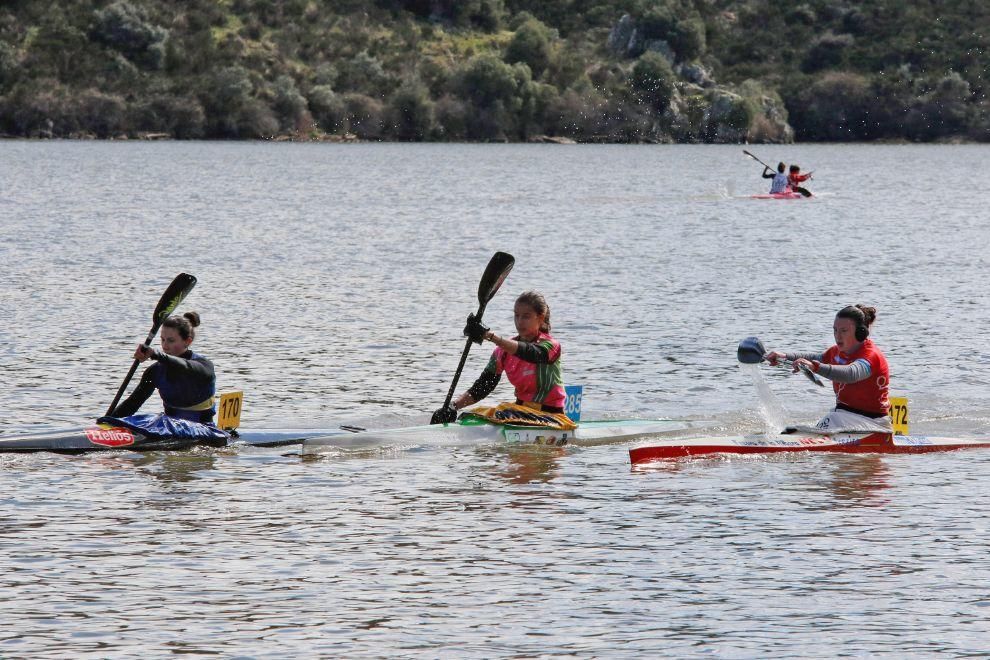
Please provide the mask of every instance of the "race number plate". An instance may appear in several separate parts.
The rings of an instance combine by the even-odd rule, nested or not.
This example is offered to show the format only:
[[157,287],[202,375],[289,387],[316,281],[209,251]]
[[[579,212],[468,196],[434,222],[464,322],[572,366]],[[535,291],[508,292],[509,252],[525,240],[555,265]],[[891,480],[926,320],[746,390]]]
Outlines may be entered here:
[[895,435],[909,435],[908,405],[908,401],[906,397],[890,397],[890,415],[892,423],[893,431]]
[[243,400],[243,391],[234,391],[221,394],[218,409],[218,413],[217,426],[221,429],[230,431],[239,427]]
[[583,386],[579,385],[568,385],[564,387],[566,400],[565,401],[564,412],[566,416],[575,422],[580,422],[583,391]]

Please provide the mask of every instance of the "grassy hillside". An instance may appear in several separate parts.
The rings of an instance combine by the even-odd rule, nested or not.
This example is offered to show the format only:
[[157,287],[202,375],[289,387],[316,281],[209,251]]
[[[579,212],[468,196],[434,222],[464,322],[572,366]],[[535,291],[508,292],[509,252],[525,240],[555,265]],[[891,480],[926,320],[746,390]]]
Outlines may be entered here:
[[347,138],[403,140],[523,140],[544,136],[590,141],[753,141],[990,138],[990,103],[987,99],[990,4],[974,0],[935,2],[813,0],[801,3],[707,0],[341,0],[126,0],[62,3],[12,0],[0,6],[0,132],[17,136],[136,136],[156,134],[178,138]]

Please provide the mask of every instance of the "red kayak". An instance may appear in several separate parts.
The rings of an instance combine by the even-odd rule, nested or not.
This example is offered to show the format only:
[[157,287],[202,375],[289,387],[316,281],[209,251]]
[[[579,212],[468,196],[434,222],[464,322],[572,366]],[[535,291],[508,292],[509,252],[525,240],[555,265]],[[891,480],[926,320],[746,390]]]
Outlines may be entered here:
[[964,439],[883,433],[864,434],[849,433],[835,435],[783,434],[776,436],[732,436],[724,437],[672,439],[630,449],[630,459],[633,464],[640,464],[658,460],[717,454],[765,454],[791,452],[826,452],[906,454],[935,452],[974,448],[990,448],[990,439]]
[[755,199],[802,199],[804,196],[796,192],[787,192],[783,193],[772,193],[751,195],[750,198]]

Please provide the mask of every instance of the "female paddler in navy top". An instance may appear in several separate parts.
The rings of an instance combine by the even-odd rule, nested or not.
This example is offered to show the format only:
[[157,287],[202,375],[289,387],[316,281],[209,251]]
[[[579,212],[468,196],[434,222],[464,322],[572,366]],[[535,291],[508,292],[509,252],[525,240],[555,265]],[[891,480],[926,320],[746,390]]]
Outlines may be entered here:
[[500,337],[470,316],[464,332],[479,344],[484,340],[492,342],[496,347],[487,366],[472,387],[453,402],[454,409],[460,409],[482,400],[494,390],[504,372],[515,389],[516,403],[551,413],[563,413],[565,398],[561,369],[561,345],[551,335],[550,310],[542,294],[529,290],[518,297],[514,306],[514,321],[518,335],[512,339]]
[[133,357],[141,363],[149,359],[156,361],[143,374],[139,384],[128,398],[121,402],[113,412],[111,416],[120,417],[134,414],[151,395],[157,389],[163,401],[166,415],[201,423],[211,423],[215,414],[214,399],[216,378],[213,364],[207,358],[192,351],[190,347],[195,337],[195,328],[200,325],[200,316],[195,312],[187,312],[181,316],[172,316],[165,320],[161,329],[161,350],[139,344]]
[[833,326],[835,345],[822,353],[786,353],[771,351],[765,356],[769,363],[776,364],[779,359],[792,360],[795,372],[803,365],[815,373],[832,381],[836,397],[836,412],[843,411],[871,419],[884,426],[889,425],[889,370],[886,358],[869,336],[871,327],[876,318],[876,308],[860,305],[843,307],[836,315]]

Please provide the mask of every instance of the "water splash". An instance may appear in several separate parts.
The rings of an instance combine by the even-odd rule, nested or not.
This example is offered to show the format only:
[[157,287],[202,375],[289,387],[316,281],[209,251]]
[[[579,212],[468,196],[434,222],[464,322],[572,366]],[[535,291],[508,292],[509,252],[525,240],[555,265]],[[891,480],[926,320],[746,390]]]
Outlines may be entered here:
[[777,433],[786,426],[786,412],[764,378],[761,370],[758,364],[749,364],[739,363],[739,368],[750,375],[758,393],[760,415],[765,425],[767,432]]

